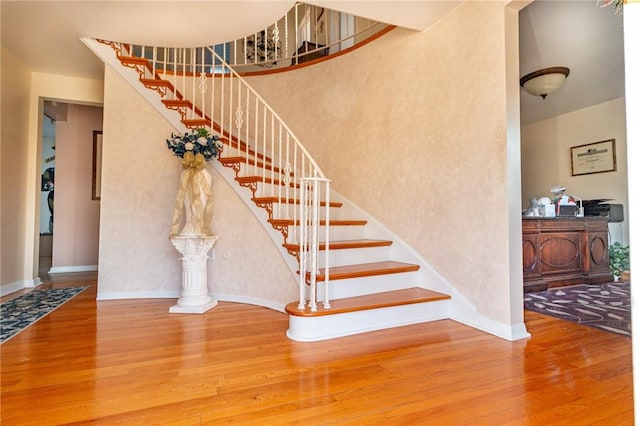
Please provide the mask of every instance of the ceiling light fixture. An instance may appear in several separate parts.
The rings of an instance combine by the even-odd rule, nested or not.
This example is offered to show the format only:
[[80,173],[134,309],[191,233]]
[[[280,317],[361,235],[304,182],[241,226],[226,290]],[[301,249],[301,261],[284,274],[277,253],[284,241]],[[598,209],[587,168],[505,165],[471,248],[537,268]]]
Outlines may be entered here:
[[528,93],[535,96],[541,96],[544,100],[547,95],[558,89],[564,82],[570,72],[569,68],[563,67],[551,67],[549,68],[541,69],[528,74],[520,79],[520,86]]

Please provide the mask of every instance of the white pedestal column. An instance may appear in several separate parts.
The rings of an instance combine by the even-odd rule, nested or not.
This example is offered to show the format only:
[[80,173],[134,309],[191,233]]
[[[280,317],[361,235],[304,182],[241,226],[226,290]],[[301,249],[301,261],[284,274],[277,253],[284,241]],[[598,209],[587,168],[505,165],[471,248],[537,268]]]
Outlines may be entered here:
[[219,236],[179,236],[170,238],[172,244],[182,255],[181,259],[182,263],[182,291],[181,296],[178,300],[176,305],[170,306],[169,313],[196,313],[201,314],[216,306],[218,302],[210,297],[207,284],[207,259],[209,250],[210,250]]

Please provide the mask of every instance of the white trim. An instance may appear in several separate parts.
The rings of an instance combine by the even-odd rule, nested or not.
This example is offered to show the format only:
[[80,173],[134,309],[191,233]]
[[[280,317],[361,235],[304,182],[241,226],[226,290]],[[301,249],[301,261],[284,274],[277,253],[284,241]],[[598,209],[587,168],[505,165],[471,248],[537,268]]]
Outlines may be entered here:
[[4,296],[15,292],[27,287],[27,281],[25,280],[23,281],[18,281],[6,285],[2,285],[0,288],[0,296]]
[[67,273],[84,272],[89,272],[98,271],[98,265],[80,265],[76,266],[68,266],[50,267],[49,274]]
[[96,300],[114,300],[137,299],[178,299],[180,296],[180,291],[159,291],[155,292],[153,291],[131,292],[102,292],[98,291],[97,295]]
[[[98,292],[96,300],[113,300],[136,299],[178,299],[181,295],[180,291],[165,291],[123,292]],[[284,313],[285,304],[278,303],[273,301],[242,295],[238,295],[215,293],[208,293],[214,299],[219,301],[257,305]]]
[[25,280],[25,288],[33,288],[38,286],[42,284],[43,283],[40,278],[41,277],[36,277],[36,278],[29,280]]
[[405,305],[369,310],[330,315],[307,317],[289,315],[289,328],[286,333],[288,338],[295,341],[308,342],[325,340],[373,331],[439,320],[447,319],[448,299],[443,301],[429,302]]
[[513,341],[530,338],[531,336],[527,331],[525,324],[521,323],[512,325],[501,323],[480,315],[470,318],[461,316],[451,315],[450,319],[465,325],[472,327],[476,329],[496,336],[509,341]]
[[285,311],[285,304],[278,303],[273,301],[241,295],[234,295],[226,294],[212,293],[211,296],[221,301],[248,304],[260,306],[284,313]]

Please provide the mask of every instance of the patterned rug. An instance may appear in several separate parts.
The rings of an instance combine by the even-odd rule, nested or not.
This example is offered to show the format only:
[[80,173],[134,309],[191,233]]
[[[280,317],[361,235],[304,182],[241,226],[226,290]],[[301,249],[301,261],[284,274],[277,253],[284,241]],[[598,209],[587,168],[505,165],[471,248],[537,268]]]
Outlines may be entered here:
[[54,310],[84,290],[89,287],[85,286],[83,287],[59,288],[40,290],[35,290],[8,301],[0,305],[0,343],[3,343],[27,327]]
[[631,323],[630,284],[621,282],[597,285],[582,285],[559,288],[539,292],[525,293],[524,298],[525,309],[533,311],[611,332],[631,337]]

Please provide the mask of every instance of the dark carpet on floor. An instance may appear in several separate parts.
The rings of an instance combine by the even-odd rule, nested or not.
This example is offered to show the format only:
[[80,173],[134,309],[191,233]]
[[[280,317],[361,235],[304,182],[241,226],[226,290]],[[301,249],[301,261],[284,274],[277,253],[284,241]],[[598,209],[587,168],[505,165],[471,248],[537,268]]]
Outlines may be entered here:
[[59,288],[50,289],[34,290],[3,303],[0,306],[0,344],[14,336],[27,327],[59,307],[66,302],[87,288],[87,286],[81,287]]
[[631,337],[631,317],[630,286],[629,282],[621,282],[593,285],[582,285],[558,288],[539,292],[525,293],[524,298],[525,309],[607,331]]

